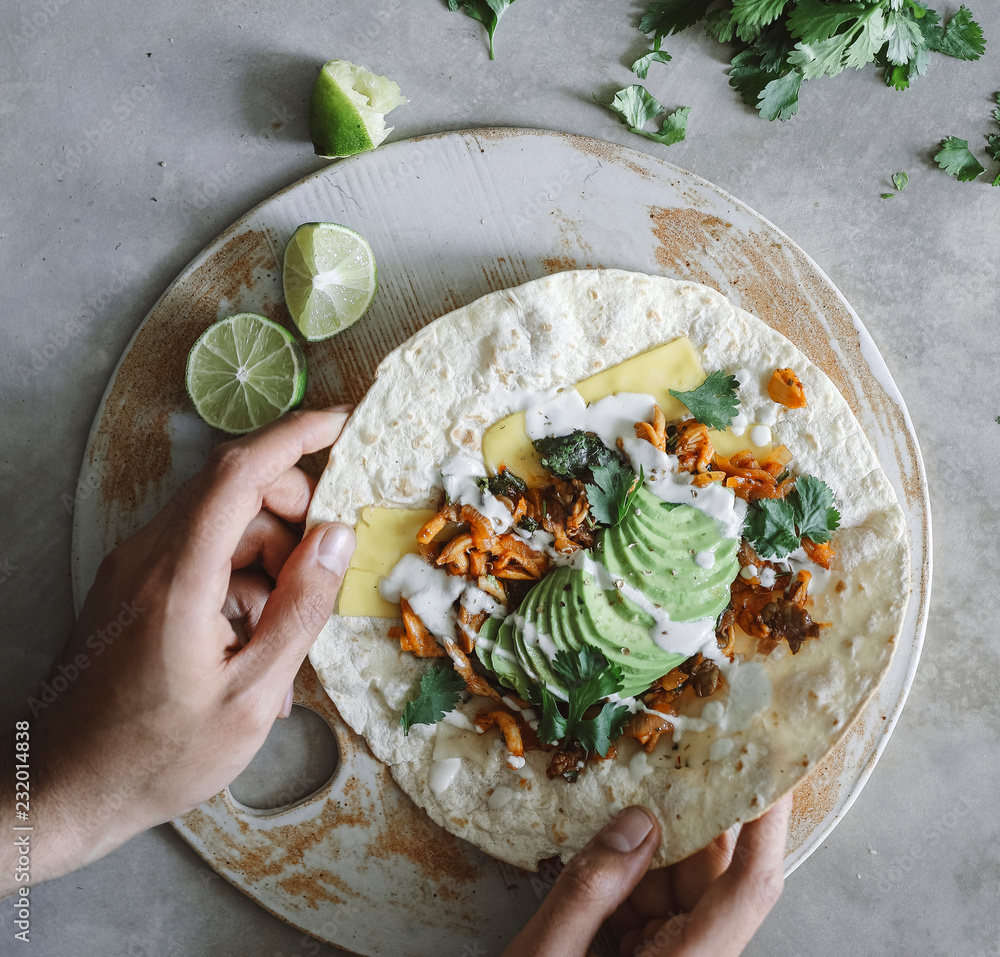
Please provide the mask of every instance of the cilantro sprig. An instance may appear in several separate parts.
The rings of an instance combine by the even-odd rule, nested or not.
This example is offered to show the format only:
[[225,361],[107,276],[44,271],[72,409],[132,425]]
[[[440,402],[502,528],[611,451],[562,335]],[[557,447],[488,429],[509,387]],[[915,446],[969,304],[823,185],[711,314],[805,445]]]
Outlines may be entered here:
[[[594,94],[594,99],[618,115],[620,120],[633,132],[664,145],[672,145],[685,139],[690,107],[682,107],[669,113],[664,106],[641,85],[634,84],[616,92],[611,103],[605,103]],[[663,113],[667,113],[658,132],[642,129],[648,122]]]
[[617,526],[627,517],[644,479],[642,466],[638,476],[628,467],[613,459],[607,466],[595,466],[592,471],[594,482],[585,486],[590,510],[597,522],[610,526]]
[[410,728],[417,724],[435,724],[456,707],[466,687],[464,680],[451,666],[432,669],[422,676],[417,697],[405,705],[400,721],[404,735],[408,735]]
[[728,0],[720,4],[710,0],[654,0],[639,21],[641,32],[654,35],[654,48],[660,50],[657,42],[703,21],[708,34],[721,42],[735,44],[729,81],[747,104],[755,106],[765,119],[784,121],[797,114],[801,83],[824,76],[836,76],[847,68],[860,69],[871,63],[882,69],[887,84],[897,90],[906,90],[914,78],[927,74],[930,51],[965,60],[978,59],[986,49],[982,29],[964,4],[944,27],[940,16],[919,0]]
[[495,61],[494,36],[501,17],[514,0],[448,0],[449,10],[454,12],[460,10],[470,17],[482,22],[488,33],[490,59]]
[[594,705],[623,688],[622,670],[616,665],[608,662],[601,652],[589,646],[584,646],[576,652],[559,651],[552,662],[552,671],[563,681],[568,693],[568,702],[561,703],[545,686],[539,687],[543,714],[536,731],[541,741],[551,744],[576,740],[586,751],[605,756],[612,742],[619,736],[630,713],[627,707],[606,700],[597,715],[586,719],[583,714]]
[[985,171],[985,167],[979,162],[968,148],[968,141],[954,136],[949,136],[941,141],[941,149],[933,158],[940,168],[951,175],[956,176],[960,182],[966,182],[974,180]]
[[728,426],[737,413],[739,403],[735,393],[739,383],[735,376],[717,370],[707,377],[705,381],[694,390],[683,392],[671,389],[670,394],[682,402],[697,421],[717,430],[723,430]]
[[784,499],[760,499],[750,503],[744,530],[745,536],[760,556],[769,559],[785,558],[799,547],[802,538],[806,537],[818,544],[828,542],[840,523],[840,512],[835,508],[833,491],[822,480],[810,475],[801,475],[796,481],[792,492]]

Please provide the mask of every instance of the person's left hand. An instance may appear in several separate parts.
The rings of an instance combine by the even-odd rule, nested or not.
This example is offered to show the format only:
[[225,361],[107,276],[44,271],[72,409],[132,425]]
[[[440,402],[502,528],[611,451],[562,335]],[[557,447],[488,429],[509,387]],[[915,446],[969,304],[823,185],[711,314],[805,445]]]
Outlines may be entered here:
[[[300,457],[334,443],[347,419],[346,410],[292,413],[249,436],[218,446],[203,471],[188,482],[149,524],[116,548],[102,563],[71,640],[49,678],[54,700],[37,699],[30,727],[33,820],[32,883],[57,876],[100,857],[144,829],[182,814],[221,790],[243,770],[263,742],[275,718],[290,711],[292,682],[305,654],[330,615],[354,545],[353,531],[344,525],[321,525],[299,540],[314,484],[296,465]],[[240,641],[230,620],[240,622],[247,642]]]

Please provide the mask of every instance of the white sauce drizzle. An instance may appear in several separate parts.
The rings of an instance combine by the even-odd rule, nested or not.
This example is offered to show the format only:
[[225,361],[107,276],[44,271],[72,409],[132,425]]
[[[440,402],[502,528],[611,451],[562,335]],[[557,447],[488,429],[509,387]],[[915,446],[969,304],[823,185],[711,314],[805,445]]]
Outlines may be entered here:
[[773,568],[765,567],[760,571],[759,576],[761,586],[765,588],[772,588],[776,581],[776,573]]
[[738,437],[743,435],[749,423],[749,418],[741,405],[737,413],[732,420],[729,427],[732,434]]
[[432,766],[429,783],[433,794],[440,796],[451,785],[461,766],[461,759],[456,757],[432,761]]
[[696,553],[694,557],[696,564],[705,569],[711,569],[715,563],[715,554],[714,550],[704,550]]
[[477,480],[486,477],[486,470],[482,462],[462,453],[453,456],[441,466],[442,478],[446,494],[450,502],[468,505],[476,509],[491,522],[495,530],[502,532],[509,530],[512,524],[510,512],[499,499],[480,487]]
[[757,424],[751,429],[750,436],[750,440],[753,445],[760,447],[765,446],[770,443],[772,438],[771,430],[767,424]]
[[488,799],[488,807],[492,810],[498,810],[511,801],[516,796],[517,792],[510,788],[505,786],[499,786],[493,792]]
[[451,606],[465,590],[467,582],[458,576],[451,576],[443,569],[429,565],[417,554],[409,553],[400,559],[389,574],[379,581],[379,593],[388,601],[396,603],[404,597],[427,628],[437,637],[454,637],[455,616]]

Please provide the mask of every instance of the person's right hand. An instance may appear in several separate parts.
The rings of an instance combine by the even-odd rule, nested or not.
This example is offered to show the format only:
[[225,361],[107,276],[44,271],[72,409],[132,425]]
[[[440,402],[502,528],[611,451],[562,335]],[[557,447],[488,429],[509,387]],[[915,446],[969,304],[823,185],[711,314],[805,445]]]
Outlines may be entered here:
[[783,886],[783,859],[792,797],[788,794],[760,819],[744,824],[737,839],[728,830],[701,851],[669,867],[646,872],[659,840],[659,826],[646,808],[626,808],[566,865],[536,915],[506,949],[503,957],[583,957],[591,953],[592,940],[605,920],[622,936],[620,957],[738,957],[779,897]]

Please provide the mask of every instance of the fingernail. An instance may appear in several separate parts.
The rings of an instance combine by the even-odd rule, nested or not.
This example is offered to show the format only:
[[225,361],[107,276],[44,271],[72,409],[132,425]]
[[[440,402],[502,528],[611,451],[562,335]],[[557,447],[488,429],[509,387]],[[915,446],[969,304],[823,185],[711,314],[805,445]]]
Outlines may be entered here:
[[287,718],[290,714],[293,702],[293,694],[294,690],[293,686],[290,686],[285,697],[284,702],[278,715],[279,718]]
[[621,853],[630,853],[640,846],[653,828],[653,823],[648,813],[640,807],[628,807],[619,813],[600,833],[598,839],[607,846]]
[[346,570],[355,546],[355,536],[353,530],[344,525],[336,524],[328,528],[324,533],[318,547],[317,556],[320,563],[331,572],[337,575],[343,575]]

